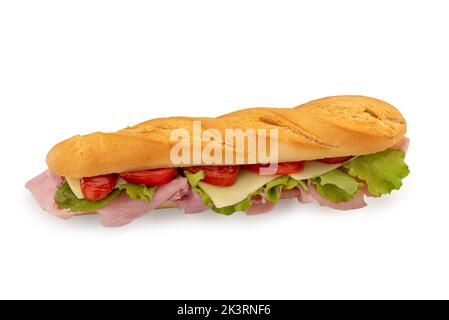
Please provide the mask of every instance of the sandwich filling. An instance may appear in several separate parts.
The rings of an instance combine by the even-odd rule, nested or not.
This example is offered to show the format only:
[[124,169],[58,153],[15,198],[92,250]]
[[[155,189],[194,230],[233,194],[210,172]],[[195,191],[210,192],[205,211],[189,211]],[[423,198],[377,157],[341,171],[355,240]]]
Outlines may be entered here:
[[263,168],[269,166],[264,164],[236,166],[205,166],[182,168],[171,168],[112,174],[78,179],[59,177],[48,171],[28,182],[27,186],[44,209],[61,217],[69,218],[72,214],[97,212],[105,226],[120,226],[130,222],[152,210],[167,204],[181,208],[187,213],[196,213],[211,209],[219,214],[230,215],[239,211],[249,214],[265,213],[271,210],[281,198],[296,198],[302,203],[307,203],[315,200],[321,205],[344,210],[360,208],[366,205],[363,196],[380,197],[402,187],[402,181],[410,172],[404,160],[409,139],[405,138],[399,144],[391,148],[374,154],[322,159],[311,161],[300,161],[277,164],[275,171],[268,175],[264,174]]

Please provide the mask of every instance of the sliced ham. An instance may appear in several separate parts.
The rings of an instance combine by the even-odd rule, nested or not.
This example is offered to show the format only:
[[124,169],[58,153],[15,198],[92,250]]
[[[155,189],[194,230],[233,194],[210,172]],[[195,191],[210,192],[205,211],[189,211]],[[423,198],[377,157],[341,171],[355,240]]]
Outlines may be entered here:
[[402,140],[395,144],[392,148],[394,149],[403,150],[405,152],[407,152],[409,146],[410,140],[409,138],[405,137]]
[[190,187],[189,186],[186,178],[182,177],[179,177],[174,180],[158,188],[151,202],[149,203],[143,200],[136,201],[131,199],[124,191],[111,202],[111,203],[104,207],[97,210],[102,224],[107,227],[117,227],[125,225],[141,217],[152,210],[158,207],[166,201],[175,201],[179,200],[188,193]]
[[188,192],[182,197],[179,199],[174,201],[177,207],[185,210],[183,211],[187,214],[199,213],[211,209],[206,205],[203,202],[200,196],[194,191],[190,188]]
[[170,182],[158,187],[156,192],[150,204],[151,206],[151,210],[157,208],[163,203],[168,200],[175,201],[180,199],[187,194],[190,189],[187,179],[183,177],[178,177]]
[[252,203],[251,207],[247,209],[245,213],[248,215],[256,215],[266,213],[274,209],[275,205],[267,200],[265,196],[266,195],[261,194],[257,195],[256,195],[251,198]]
[[129,197],[126,193],[127,192],[123,192],[115,198],[112,202],[104,207],[97,209],[97,213],[99,214],[102,225],[109,227],[117,227],[122,226],[128,224],[134,220],[141,217],[151,210],[151,204],[143,200],[134,200]]
[[296,188],[299,189],[300,192],[298,196],[298,201],[303,204],[306,204],[314,201],[315,199],[311,193],[299,187]]
[[295,187],[295,188],[288,190],[282,190],[281,195],[281,199],[289,199],[296,198],[300,195],[301,191],[298,187]]
[[36,200],[43,209],[48,212],[63,219],[68,219],[72,217],[72,213],[68,210],[64,209],[60,209],[54,199],[55,194],[59,187],[64,181],[63,178],[54,174],[48,170],[43,172],[43,173],[26,183],[25,187],[30,190],[30,191]]
[[262,194],[259,194],[252,196],[251,201],[254,203],[259,203],[264,204],[268,202],[268,201],[264,193],[260,193]]
[[312,197],[321,205],[319,206],[325,206],[340,210],[350,210],[362,208],[366,206],[364,199],[364,192],[359,190],[354,198],[349,201],[343,202],[338,203],[327,199],[321,196],[318,192],[313,184],[309,182],[309,192]]
[[245,213],[248,215],[256,215],[266,213],[271,211],[275,208],[275,204],[274,204],[270,202],[265,202],[267,203],[253,203],[249,209],[247,209]]
[[[267,200],[264,194],[260,195],[257,195],[252,198],[252,205],[246,212],[247,215],[254,215],[259,214],[266,213],[274,209],[275,205]],[[289,190],[285,190],[285,189],[281,191],[281,199],[287,199],[298,198],[299,201],[304,204],[309,203],[314,201],[315,199],[310,192],[307,192],[300,187],[296,187]]]

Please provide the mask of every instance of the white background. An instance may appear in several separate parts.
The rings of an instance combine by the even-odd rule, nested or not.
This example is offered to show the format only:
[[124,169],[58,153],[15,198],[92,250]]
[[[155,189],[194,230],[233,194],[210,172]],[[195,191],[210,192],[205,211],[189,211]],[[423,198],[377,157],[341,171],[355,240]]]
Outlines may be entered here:
[[[0,81],[1,147],[0,298],[295,298],[449,298],[449,238],[447,125],[449,77],[448,12],[447,1],[160,1],[44,1],[17,1],[0,2]],[[187,216],[176,210],[163,210],[151,214],[124,228],[108,229],[100,226],[97,217],[78,217],[66,222],[42,212],[24,186],[26,181],[46,169],[45,156],[53,144],[74,134],[102,130],[114,130],[152,118],[171,115],[216,116],[243,107],[258,106],[291,107],[315,98],[337,94],[363,94],[386,100],[399,108],[408,121],[408,135],[412,142],[407,159],[412,172],[401,190],[381,199],[370,199],[368,208],[348,213],[287,200],[270,214],[254,217],[239,214],[229,217],[208,213]]]

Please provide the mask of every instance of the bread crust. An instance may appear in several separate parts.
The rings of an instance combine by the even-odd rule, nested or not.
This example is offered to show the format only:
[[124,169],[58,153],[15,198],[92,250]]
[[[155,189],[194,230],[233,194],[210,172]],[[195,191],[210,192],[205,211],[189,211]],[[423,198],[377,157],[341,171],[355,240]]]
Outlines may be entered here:
[[[293,108],[252,108],[240,110],[215,118],[200,118],[178,117],[153,119],[113,133],[98,132],[83,136],[77,135],[54,146],[47,155],[47,163],[50,170],[60,176],[79,178],[104,174],[180,166],[170,161],[170,150],[178,142],[170,141],[170,136],[173,130],[183,128],[192,136],[192,121],[201,120],[202,130],[215,129],[221,133],[222,139],[216,142],[221,144],[224,156],[226,150],[234,155],[232,161],[224,161],[223,164],[247,164],[250,160],[245,152],[243,161],[237,161],[238,150],[225,143],[225,129],[266,129],[268,134],[270,129],[279,129],[279,162],[320,159],[321,158],[369,154],[384,150],[392,146],[402,139],[406,132],[406,121],[398,110],[384,101],[364,96],[347,96],[328,97],[312,101]],[[201,141],[202,146],[209,144],[211,140],[207,139]],[[265,139],[265,135],[257,135],[257,139]]]

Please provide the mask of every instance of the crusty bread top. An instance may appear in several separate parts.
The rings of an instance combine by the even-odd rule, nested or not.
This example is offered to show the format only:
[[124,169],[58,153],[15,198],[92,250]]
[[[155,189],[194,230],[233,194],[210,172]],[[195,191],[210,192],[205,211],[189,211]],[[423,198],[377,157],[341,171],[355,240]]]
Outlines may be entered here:
[[[48,168],[57,175],[76,178],[105,174],[159,168],[178,167],[170,161],[170,150],[177,142],[169,141],[173,129],[184,128],[192,135],[192,121],[201,120],[202,130],[215,129],[221,133],[223,140],[218,142],[223,149],[223,159],[226,149],[236,155],[238,151],[225,143],[225,129],[268,129],[278,129],[279,137],[279,162],[319,159],[323,158],[374,153],[387,149],[402,139],[406,131],[406,122],[398,110],[384,101],[364,96],[335,96],[315,100],[294,108],[251,108],[238,111],[215,118],[196,118],[178,117],[154,119],[113,133],[104,133],[98,132],[83,136],[77,135],[54,146],[47,157]],[[223,164],[248,164],[248,154],[244,154],[245,160],[236,163],[236,157],[231,161]],[[207,139],[200,142],[203,146],[207,145],[211,140]],[[255,137],[265,139],[265,135]]]

